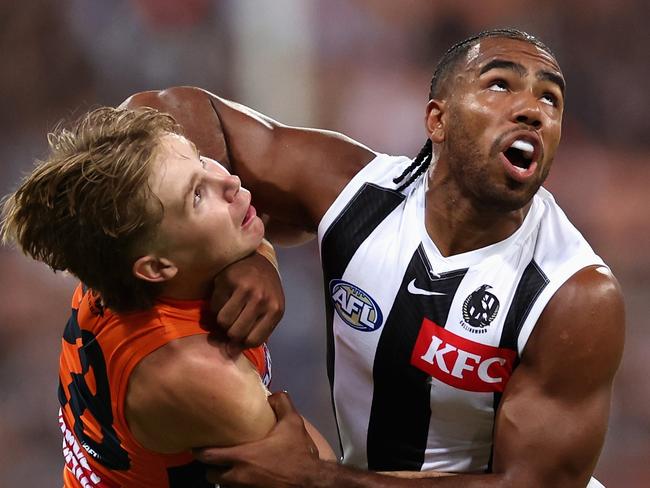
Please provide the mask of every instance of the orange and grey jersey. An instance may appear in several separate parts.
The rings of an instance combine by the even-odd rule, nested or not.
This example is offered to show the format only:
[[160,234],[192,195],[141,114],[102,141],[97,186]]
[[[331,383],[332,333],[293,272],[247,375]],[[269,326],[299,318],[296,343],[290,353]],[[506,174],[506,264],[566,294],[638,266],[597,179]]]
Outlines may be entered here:
[[[205,479],[203,467],[195,461],[189,451],[171,455],[160,454],[142,447],[131,433],[126,421],[124,407],[129,377],[137,364],[150,353],[174,339],[207,333],[200,324],[211,317],[204,301],[159,300],[151,310],[120,315],[103,308],[95,293],[79,285],[73,294],[71,315],[63,334],[59,373],[59,396],[60,404],[59,423],[63,436],[63,451],[65,462],[63,477],[65,487],[111,488],[116,487],[210,487]],[[268,387],[270,380],[270,359],[266,345],[243,352],[256,368]]]
[[378,471],[407,470],[436,470],[452,472],[476,472],[489,468],[495,415],[503,391],[543,310],[557,289],[581,268],[603,263],[544,188],[539,189],[521,226],[506,240],[459,255],[443,256],[425,229],[425,198],[427,179],[424,175],[404,191],[397,191],[392,180],[412,162],[408,158],[379,155],[351,180],[324,215],[318,233],[327,302],[328,372],[345,463]]

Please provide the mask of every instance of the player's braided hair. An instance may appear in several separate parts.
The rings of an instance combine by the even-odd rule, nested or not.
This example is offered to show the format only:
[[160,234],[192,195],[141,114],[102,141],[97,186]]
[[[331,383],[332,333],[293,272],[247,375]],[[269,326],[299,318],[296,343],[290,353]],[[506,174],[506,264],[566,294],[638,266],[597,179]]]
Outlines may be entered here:
[[[400,175],[393,179],[393,183],[397,184],[406,179],[397,189],[398,192],[406,188],[420,176],[428,168],[432,154],[432,141],[428,138],[424,145],[418,154],[413,160],[413,161]],[[414,168],[417,170],[413,172]]]
[[[459,59],[466,55],[471,47],[484,38],[497,37],[515,39],[530,43],[538,47],[554,57],[554,53],[543,43],[535,37],[521,30],[508,28],[486,30],[457,43],[447,50],[436,66],[430,85],[429,100],[440,98],[449,87],[448,81],[456,66]],[[423,147],[413,161],[403,172],[392,181],[396,184],[402,182],[396,191],[401,191],[409,186],[423,174],[430,165],[432,158],[432,140],[427,140]]]

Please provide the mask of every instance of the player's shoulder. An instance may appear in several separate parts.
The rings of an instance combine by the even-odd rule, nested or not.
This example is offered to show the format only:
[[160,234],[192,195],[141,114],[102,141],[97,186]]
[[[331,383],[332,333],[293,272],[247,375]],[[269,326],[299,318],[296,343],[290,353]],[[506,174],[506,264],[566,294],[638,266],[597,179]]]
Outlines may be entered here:
[[[145,386],[144,394],[153,402],[158,401],[157,396],[164,390],[179,392],[180,396],[189,393],[197,394],[203,392],[207,393],[216,399],[232,397],[232,388],[243,385],[252,376],[259,380],[259,373],[250,360],[243,353],[234,358],[228,352],[225,341],[205,333],[197,333],[192,335],[176,338],[166,343],[143,358],[134,369],[130,383],[139,382]],[[159,392],[147,387],[153,382],[160,386]]]
[[547,357],[552,350],[556,362],[560,365],[565,363],[590,369],[596,378],[598,370],[603,377],[611,377],[617,369],[623,349],[625,330],[625,316],[623,295],[619,283],[609,268],[599,265],[584,267],[570,277],[557,291],[551,299],[541,315],[527,349],[527,353],[536,350],[540,358]]
[[584,311],[578,315],[592,315],[598,311],[603,314],[612,313],[623,306],[623,296],[620,284],[610,269],[603,265],[592,265],[580,269],[568,279],[559,289],[549,304],[551,313],[560,314],[566,314],[565,310]]
[[[138,441],[147,448],[159,452],[174,452],[203,445],[222,445],[252,440],[264,434],[255,430],[261,428],[267,432],[273,420],[266,401],[265,391],[258,374],[250,363],[243,355],[233,358],[228,355],[225,343],[206,334],[199,334],[171,341],[150,354],[142,360],[131,375],[126,403],[127,418]],[[259,424],[250,425],[257,419]]]
[[158,384],[172,388],[183,385],[188,375],[192,374],[205,375],[219,370],[220,374],[214,381],[218,382],[227,375],[233,364],[227,353],[224,343],[213,339],[208,334],[202,333],[173,339],[153,351],[141,360],[134,373],[134,378],[142,377],[155,380]]

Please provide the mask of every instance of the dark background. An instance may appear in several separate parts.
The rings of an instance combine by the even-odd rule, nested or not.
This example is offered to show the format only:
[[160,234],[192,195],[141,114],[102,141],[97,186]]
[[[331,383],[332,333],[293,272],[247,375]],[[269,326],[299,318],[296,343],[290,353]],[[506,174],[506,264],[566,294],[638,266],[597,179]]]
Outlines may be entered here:
[[[650,293],[649,144],[647,3],[642,0],[500,0],[496,1],[352,0],[26,0],[18,2],[0,1],[0,193],[5,194],[46,150],[46,134],[62,119],[68,120],[97,105],[116,105],[134,91],[195,84],[247,104],[286,123],[334,129],[345,133],[384,153],[415,155],[425,140],[423,120],[431,74],[439,56],[453,43],[486,28],[514,26],[539,36],[555,51],[569,83],[563,140],[547,187],[623,284],[628,313],[626,350],[615,386],[609,433],[595,474],[609,487],[650,487],[650,388],[646,360],[650,337],[646,329]],[[12,249],[0,248],[0,486],[59,486],[62,461],[56,397],[58,352],[74,279],[31,262]],[[313,245],[278,251],[287,295],[287,313],[271,343],[274,360],[274,389],[288,388],[299,408],[337,445],[324,366],[323,297],[317,247]]]

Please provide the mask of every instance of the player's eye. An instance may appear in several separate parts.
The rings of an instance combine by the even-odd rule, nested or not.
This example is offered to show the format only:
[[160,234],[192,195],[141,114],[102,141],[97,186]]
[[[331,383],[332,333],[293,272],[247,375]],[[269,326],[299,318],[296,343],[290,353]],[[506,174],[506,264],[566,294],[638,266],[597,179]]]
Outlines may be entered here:
[[545,93],[541,98],[542,103],[544,103],[551,106],[557,106],[558,102],[557,97],[554,95],[550,93]]
[[202,196],[202,190],[200,186],[197,186],[194,190],[193,202],[193,206],[195,207],[200,203]]
[[507,91],[508,87],[508,84],[503,80],[497,80],[493,82],[488,86],[488,90],[499,92],[503,92]]
[[207,163],[206,159],[202,156],[199,156],[199,160],[201,164],[204,169],[206,168]]

